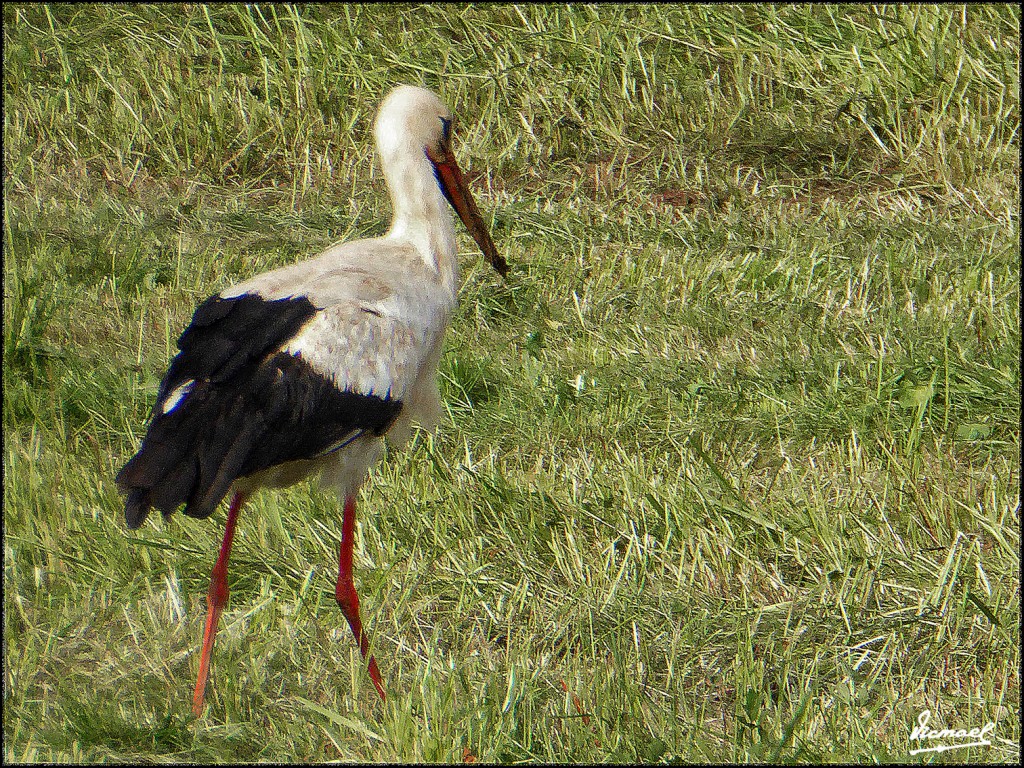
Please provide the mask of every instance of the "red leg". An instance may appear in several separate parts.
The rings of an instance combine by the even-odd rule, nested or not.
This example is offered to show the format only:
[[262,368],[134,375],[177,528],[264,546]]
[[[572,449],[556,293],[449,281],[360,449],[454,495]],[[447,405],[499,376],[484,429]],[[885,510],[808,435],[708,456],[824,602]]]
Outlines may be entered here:
[[212,573],[208,597],[208,612],[201,653],[199,671],[193,701],[193,712],[197,718],[203,713],[205,691],[209,673],[210,659],[218,626],[219,617],[226,602],[229,592],[226,579],[227,569],[237,516],[245,498],[244,494],[235,493],[230,506],[223,540],[217,560]]
[[[345,497],[342,537],[339,556],[339,574],[336,586],[336,599],[352,630],[364,659],[368,652],[368,640],[363,630],[360,616],[358,596],[354,585],[352,572],[355,522],[355,499],[353,494]],[[378,666],[374,656],[370,654],[368,666],[370,677],[382,700],[386,699]]]

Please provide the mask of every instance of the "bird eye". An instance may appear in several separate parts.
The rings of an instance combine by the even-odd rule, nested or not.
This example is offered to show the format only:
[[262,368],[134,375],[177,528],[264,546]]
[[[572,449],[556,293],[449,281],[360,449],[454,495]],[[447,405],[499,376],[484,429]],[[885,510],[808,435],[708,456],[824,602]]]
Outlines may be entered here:
[[450,139],[451,126],[452,122],[451,119],[441,117],[440,119],[442,124],[442,139],[446,144]]

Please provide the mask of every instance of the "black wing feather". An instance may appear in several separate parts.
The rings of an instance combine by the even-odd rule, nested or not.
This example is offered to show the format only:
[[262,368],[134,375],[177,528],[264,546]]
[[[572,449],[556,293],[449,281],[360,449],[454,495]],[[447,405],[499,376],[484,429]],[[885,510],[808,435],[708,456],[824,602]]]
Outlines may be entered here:
[[[329,450],[348,435],[361,432],[384,434],[402,409],[400,400],[339,390],[331,379],[312,369],[301,357],[278,351],[319,311],[305,296],[270,301],[248,293],[228,300],[215,296],[201,304],[178,341],[179,350],[162,381],[146,435],[139,450],[117,475],[117,485],[126,496],[126,520],[130,529],[139,527],[153,507],[168,515],[185,503],[185,514],[203,519],[213,512],[235,480],[285,462],[313,458]],[[162,411],[168,395],[192,380],[191,388],[167,414]]]

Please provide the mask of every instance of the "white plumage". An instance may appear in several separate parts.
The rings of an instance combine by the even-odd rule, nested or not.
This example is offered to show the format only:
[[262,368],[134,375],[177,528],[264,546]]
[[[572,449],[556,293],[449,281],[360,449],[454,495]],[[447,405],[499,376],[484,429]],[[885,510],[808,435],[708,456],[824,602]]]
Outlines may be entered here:
[[[383,438],[400,445],[409,438],[414,424],[434,428],[441,414],[437,374],[444,333],[456,304],[458,281],[457,249],[449,202],[498,272],[506,271],[455,162],[450,143],[451,113],[436,95],[422,88],[401,86],[393,90],[380,107],[374,132],[394,208],[392,225],[384,237],[337,244],[313,259],[264,273],[229,288],[202,304],[178,342],[181,350],[166,373],[143,445],[117,476],[118,485],[127,496],[126,515],[130,528],[140,526],[152,506],[169,514],[184,503],[186,514],[206,518],[229,491],[234,492],[224,540],[211,584],[209,612],[194,703],[197,715],[201,710],[217,618],[227,597],[226,570],[236,516],[244,498],[259,488],[285,486],[316,473],[346,499],[336,596],[365,655],[368,649],[351,575],[354,495],[383,448]],[[385,693],[372,655],[369,673],[382,697]]]

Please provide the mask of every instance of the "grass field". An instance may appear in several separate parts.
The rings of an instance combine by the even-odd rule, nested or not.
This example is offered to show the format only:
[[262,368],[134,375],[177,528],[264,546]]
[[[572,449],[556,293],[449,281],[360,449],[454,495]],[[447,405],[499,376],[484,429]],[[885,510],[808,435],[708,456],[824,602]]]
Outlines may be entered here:
[[[1012,5],[876,7],[664,6],[4,6],[4,761],[828,761],[1017,762],[1020,758],[1020,10]],[[340,514],[337,498],[310,485],[257,496],[242,515],[204,717],[190,714],[207,585],[225,518],[155,520],[129,533],[112,476],[136,448],[176,339],[198,302],[235,281],[315,253],[338,239],[383,234],[391,212],[369,132],[379,99],[400,81],[436,88],[458,114],[455,148],[512,274],[502,282],[461,233],[465,282],[440,369],[449,422],[384,460],[361,493],[355,579],[390,698],[380,704],[333,596]],[[925,709],[933,729],[994,726],[991,745],[916,756],[910,732]]]

